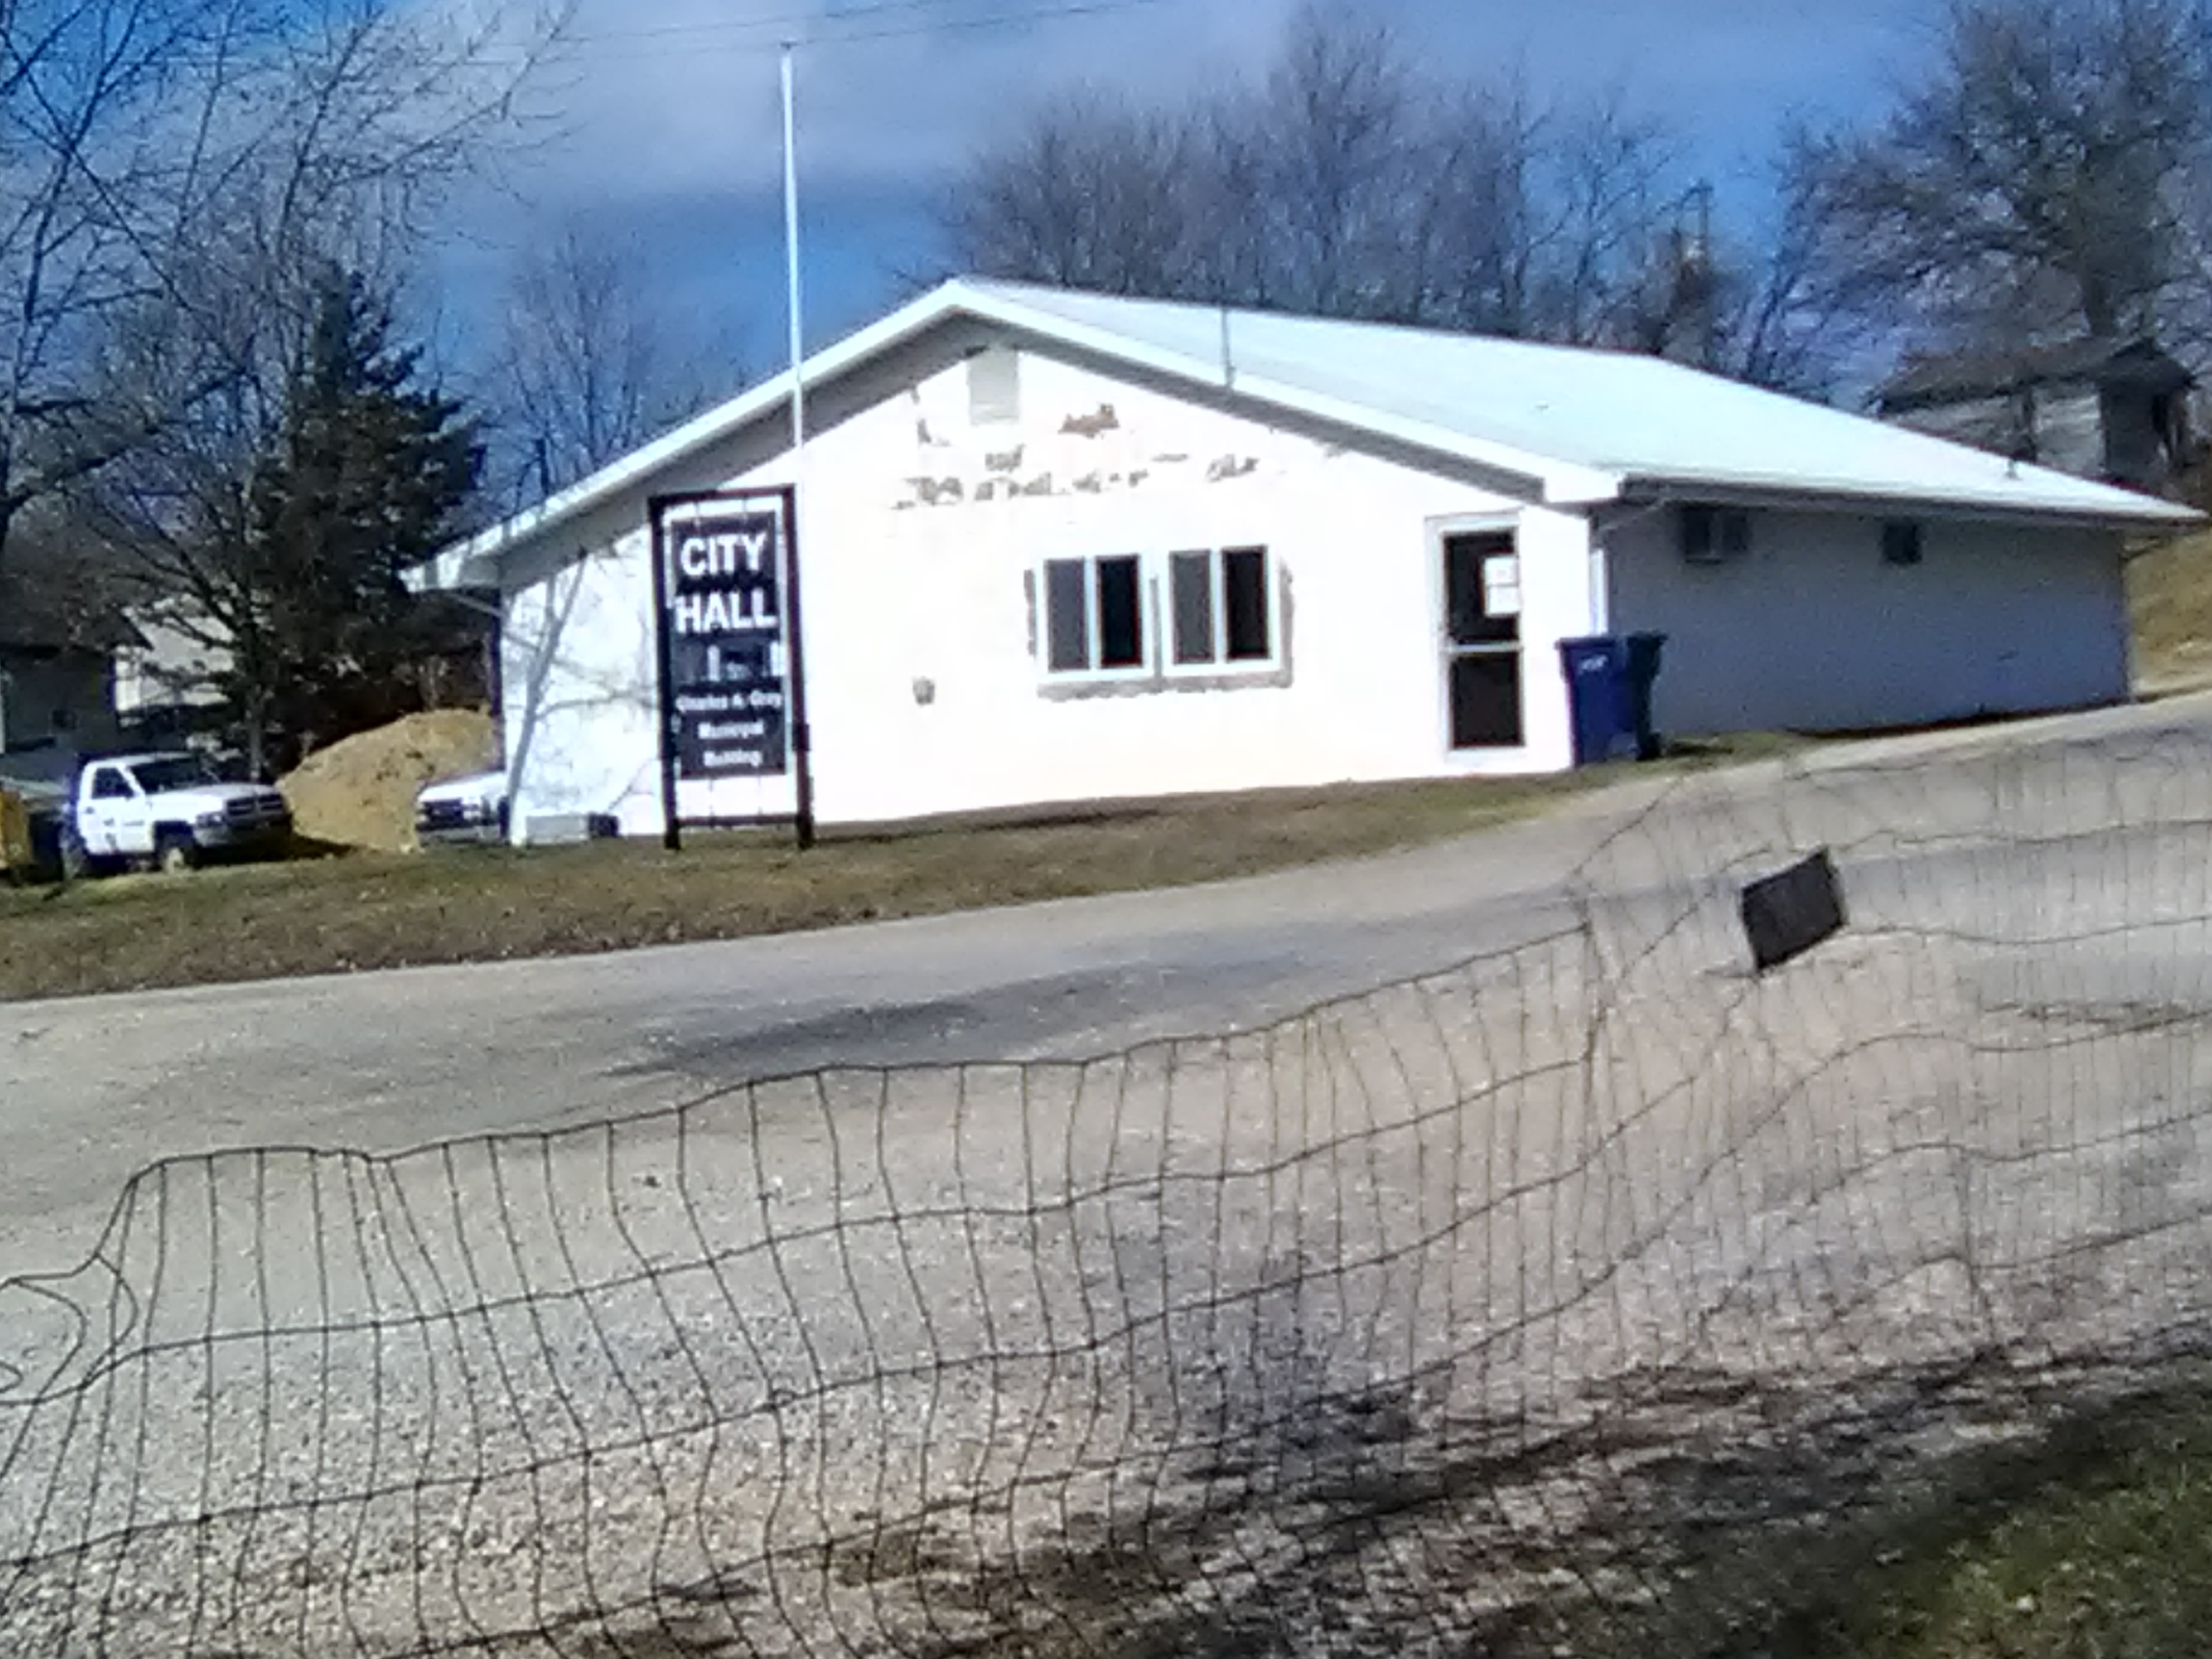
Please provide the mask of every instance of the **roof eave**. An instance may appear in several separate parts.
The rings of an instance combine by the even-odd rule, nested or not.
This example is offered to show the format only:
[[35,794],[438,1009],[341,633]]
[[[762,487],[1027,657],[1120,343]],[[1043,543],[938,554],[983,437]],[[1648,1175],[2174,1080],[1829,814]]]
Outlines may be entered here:
[[[406,574],[407,586],[417,592],[499,586],[503,558],[648,480],[668,466],[790,404],[793,376],[788,370],[711,409],[526,510],[444,550]],[[804,384],[816,385],[928,329],[971,301],[963,284],[951,282],[814,355],[799,369]]]
[[[1674,500],[1759,507],[1796,507],[1812,509],[1889,510],[1925,517],[2018,522],[2178,534],[2204,526],[2207,516],[2193,509],[2148,495],[2103,503],[2006,499],[1955,492],[1923,493],[1882,491],[1816,480],[1734,478],[1709,476],[1638,474],[1624,479],[1622,498],[1641,501]],[[2128,495],[2115,486],[2104,486],[2114,497]]]
[[[956,280],[816,355],[801,369],[805,385],[818,385],[960,314],[1202,387],[1495,471],[1530,480],[1551,505],[1586,506],[1617,499],[1623,482],[1620,473],[1469,436],[1453,428],[1379,413],[1362,404],[1245,374],[1224,374],[1218,364],[1152,346],[1026,307],[1015,296]],[[788,406],[792,377],[787,372],[717,407],[526,511],[443,550],[407,574],[407,585],[416,592],[500,586],[503,560],[697,451]]]

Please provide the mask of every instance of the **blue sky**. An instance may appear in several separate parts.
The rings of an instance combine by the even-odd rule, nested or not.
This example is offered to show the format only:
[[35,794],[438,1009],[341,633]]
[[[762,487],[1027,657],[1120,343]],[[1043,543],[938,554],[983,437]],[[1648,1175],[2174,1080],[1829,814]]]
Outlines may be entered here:
[[[1169,97],[1265,64],[1297,0],[1165,0],[1009,27],[936,27],[937,23],[1064,7],[1079,0],[581,0],[572,37],[538,99],[549,124],[508,172],[506,194],[468,206],[469,234],[449,242],[441,277],[450,350],[465,362],[505,261],[528,240],[567,222],[633,244],[652,261],[662,303],[688,327],[735,341],[752,374],[777,366],[783,337],[776,41],[798,37],[808,337],[817,343],[881,313],[942,263],[931,213],[973,148],[1060,91],[1085,82]],[[1866,111],[1927,56],[1942,0],[1334,0],[1388,23],[1418,59],[1452,73],[1522,72],[1537,90],[1617,89],[1670,121],[1724,195],[1743,199],[1779,125],[1792,116],[1846,117]],[[915,31],[869,40],[833,38],[885,27]]]

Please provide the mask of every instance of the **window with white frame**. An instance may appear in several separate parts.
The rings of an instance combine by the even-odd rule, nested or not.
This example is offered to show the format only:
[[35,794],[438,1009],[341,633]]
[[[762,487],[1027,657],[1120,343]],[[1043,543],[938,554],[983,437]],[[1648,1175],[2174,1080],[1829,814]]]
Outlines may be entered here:
[[1274,647],[1267,552],[1264,547],[1251,546],[1217,550],[1176,551],[1169,559],[1172,662],[1176,667],[1264,663],[1274,658]]
[[1133,555],[1048,560],[1044,566],[1046,666],[1054,674],[1080,674],[1142,669],[1146,662],[1141,558]]
[[1042,569],[1042,666],[1051,677],[1114,676],[1147,673],[1159,677],[1265,668],[1277,660],[1279,647],[1271,556],[1265,546],[1247,546],[1046,560]]

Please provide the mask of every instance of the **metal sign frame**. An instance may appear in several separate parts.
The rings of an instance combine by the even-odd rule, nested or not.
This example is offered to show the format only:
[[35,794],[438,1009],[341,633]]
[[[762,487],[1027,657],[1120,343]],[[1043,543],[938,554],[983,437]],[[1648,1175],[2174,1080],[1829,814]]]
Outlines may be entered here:
[[[648,501],[657,671],[656,711],[665,847],[680,851],[684,828],[736,828],[791,823],[802,850],[815,844],[811,729],[807,720],[796,489],[789,485],[658,495]],[[735,513],[774,513],[780,529],[778,580],[786,650],[785,704],[787,748],[796,799],[793,814],[686,819],[680,817],[674,621],[670,603],[668,520],[677,510],[723,507]]]

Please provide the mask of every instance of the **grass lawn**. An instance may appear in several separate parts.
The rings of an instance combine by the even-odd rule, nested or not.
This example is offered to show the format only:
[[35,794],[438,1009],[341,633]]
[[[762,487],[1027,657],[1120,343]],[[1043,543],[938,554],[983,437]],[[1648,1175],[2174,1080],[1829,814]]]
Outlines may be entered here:
[[1774,1525],[1752,1521],[1694,1537],[1711,1552],[1638,1617],[1594,1612],[1569,1649],[1601,1659],[1638,1659],[1650,1653],[1709,1659],[1788,1655],[1792,1659],[2192,1659],[2212,1649],[2212,1376],[2197,1375],[2058,1424],[2033,1439],[1962,1454],[1958,1464],[1930,1470],[1934,1485],[1897,1509],[1867,1514],[1828,1535],[1800,1531],[1786,1502]]
[[[173,877],[133,875],[53,888],[0,889],[0,997],[15,999],[442,963],[523,957],[782,932],[1075,895],[1200,882],[1431,842],[1535,811],[1622,771],[1610,769],[1557,779],[1456,781],[1188,799],[1099,809],[1014,823],[956,822],[868,835],[831,836],[805,855],[793,850],[787,833],[691,835],[680,855],[634,840],[528,852],[468,848],[418,855],[356,854],[209,870]],[[1668,765],[1697,765],[1775,750],[1784,739],[1705,748]]]
[[2145,1403],[2060,1434],[2023,1473],[2025,1484],[1981,1506],[1970,1503],[1899,1538],[1832,1627],[1834,1659],[2191,1659],[2212,1647],[2212,1397],[2200,1393]]

